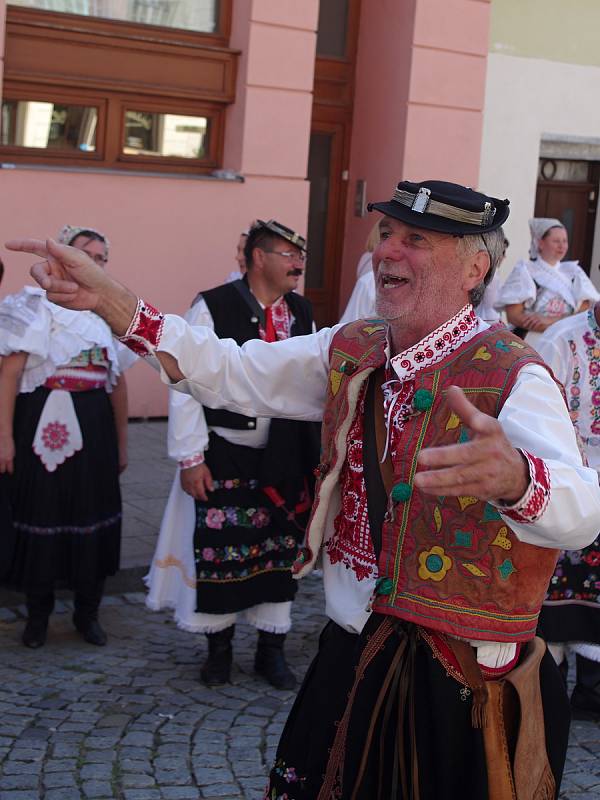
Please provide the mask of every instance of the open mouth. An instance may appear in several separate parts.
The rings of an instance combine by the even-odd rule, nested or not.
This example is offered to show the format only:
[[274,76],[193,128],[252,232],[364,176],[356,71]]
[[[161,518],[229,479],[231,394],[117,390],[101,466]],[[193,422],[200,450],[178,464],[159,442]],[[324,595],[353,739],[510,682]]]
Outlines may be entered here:
[[383,288],[396,288],[403,285],[408,284],[408,280],[402,277],[389,274],[384,274],[380,277],[380,281]]

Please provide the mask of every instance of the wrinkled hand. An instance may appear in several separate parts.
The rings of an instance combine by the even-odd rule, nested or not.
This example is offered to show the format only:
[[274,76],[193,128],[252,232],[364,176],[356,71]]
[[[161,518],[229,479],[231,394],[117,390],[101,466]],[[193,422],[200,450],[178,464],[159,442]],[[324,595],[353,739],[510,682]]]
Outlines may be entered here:
[[203,463],[187,469],[182,469],[180,475],[182,490],[197,500],[208,501],[208,492],[213,492],[213,482],[212,475],[207,465]]
[[6,242],[7,249],[22,252],[30,253],[44,260],[31,266],[31,275],[46,292],[50,301],[69,309],[78,310],[96,310],[102,293],[114,283],[104,270],[82,251],[69,246],[59,244],[50,238],[45,241],[34,239],[17,239]]
[[14,439],[11,435],[0,435],[0,474],[6,473],[13,474],[15,451]]
[[478,410],[467,398],[459,387],[448,388],[447,397],[449,407],[471,431],[470,441],[464,443],[428,448],[421,451],[418,458],[419,470],[415,476],[414,483],[421,491],[435,495],[472,496],[484,500],[501,500],[508,504],[516,503],[525,493],[529,484],[529,473],[527,463],[519,451],[512,446],[506,437],[498,420]]

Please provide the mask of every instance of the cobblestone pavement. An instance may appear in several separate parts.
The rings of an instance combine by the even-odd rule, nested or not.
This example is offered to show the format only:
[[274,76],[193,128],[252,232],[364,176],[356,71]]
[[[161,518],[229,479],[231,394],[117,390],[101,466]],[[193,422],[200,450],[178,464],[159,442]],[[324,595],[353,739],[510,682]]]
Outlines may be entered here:
[[[294,693],[275,690],[254,676],[252,666],[257,632],[243,624],[237,626],[234,647],[235,666],[231,684],[211,690],[198,682],[199,667],[205,652],[204,638],[177,629],[169,614],[149,612],[143,604],[143,593],[104,598],[101,618],[110,640],[104,649],[85,644],[72,628],[70,602],[62,600],[52,618],[46,647],[36,652],[23,647],[19,640],[24,624],[24,608],[0,610],[0,800],[63,800],[113,798],[128,800],[186,800],[194,798],[261,798],[268,769]],[[286,644],[288,658],[299,678],[305,673],[323,622],[320,578],[310,576],[302,584],[296,609],[294,628]]]
[[[275,690],[253,676],[252,664],[256,633],[244,624],[237,626],[235,641],[235,665],[231,685],[209,690],[197,681],[205,646],[202,638],[177,629],[168,614],[146,611],[141,592],[105,598],[101,616],[110,638],[107,648],[96,648],[84,643],[72,629],[70,601],[61,600],[51,620],[48,643],[42,650],[32,651],[21,646],[20,635],[24,625],[24,608],[0,609],[0,800],[62,800],[114,798],[125,800],[189,800],[197,798],[261,799],[265,776],[294,694]],[[593,723],[574,722],[561,799],[566,800],[600,799],[600,726]],[[288,639],[287,654],[298,676],[303,674],[312,656],[323,621],[323,602],[320,578],[311,576],[302,582],[294,614],[294,628]]]
[[[60,600],[51,621],[48,643],[41,651],[30,651],[20,644],[25,612],[20,595],[0,594],[0,800],[109,800],[190,800],[194,798],[260,799],[279,735],[294,695],[274,690],[253,676],[252,665],[256,633],[243,624],[236,631],[232,685],[210,690],[198,682],[199,667],[205,652],[204,638],[178,630],[168,613],[149,613],[143,604],[144,595],[136,592],[104,597],[101,619],[109,635],[109,646],[99,649],[84,643],[72,629],[70,601]],[[140,569],[149,563],[174,470],[165,455],[166,424],[143,422],[130,425],[130,466],[122,480],[124,505],[123,566]],[[600,800],[600,725],[574,721],[561,800]],[[321,580],[312,576],[302,581],[294,610],[294,627],[288,638],[287,653],[298,676],[302,676],[316,648],[318,634],[324,622]],[[141,586],[126,580],[113,584]]]

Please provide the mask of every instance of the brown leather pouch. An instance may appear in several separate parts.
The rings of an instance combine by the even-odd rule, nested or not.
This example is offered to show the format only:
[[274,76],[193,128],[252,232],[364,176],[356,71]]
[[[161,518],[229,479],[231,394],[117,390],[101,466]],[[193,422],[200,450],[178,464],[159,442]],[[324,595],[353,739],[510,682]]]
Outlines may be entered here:
[[[487,768],[489,800],[553,800],[556,792],[555,781],[547,757],[539,672],[540,664],[547,645],[537,637],[525,645],[524,654],[519,664],[500,680],[484,682],[487,693],[483,710],[474,715],[474,725],[480,719],[483,734]],[[473,649],[464,642],[449,640],[450,645],[473,692],[475,704],[481,695],[483,678]]]

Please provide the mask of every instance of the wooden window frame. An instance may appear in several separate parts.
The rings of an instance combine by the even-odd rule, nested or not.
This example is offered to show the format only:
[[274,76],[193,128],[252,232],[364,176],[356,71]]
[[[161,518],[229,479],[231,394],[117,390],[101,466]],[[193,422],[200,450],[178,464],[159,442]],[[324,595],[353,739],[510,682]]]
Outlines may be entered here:
[[[221,0],[220,27],[218,34],[205,34],[176,29],[11,6],[7,6],[6,45],[3,96],[6,100],[32,100],[98,107],[95,153],[0,145],[0,160],[19,163],[116,169],[127,171],[210,173],[222,164],[226,107],[234,101],[238,52],[225,47],[231,24],[232,0]],[[210,126],[207,155],[202,159],[129,155],[123,152],[125,109],[207,117]]]

